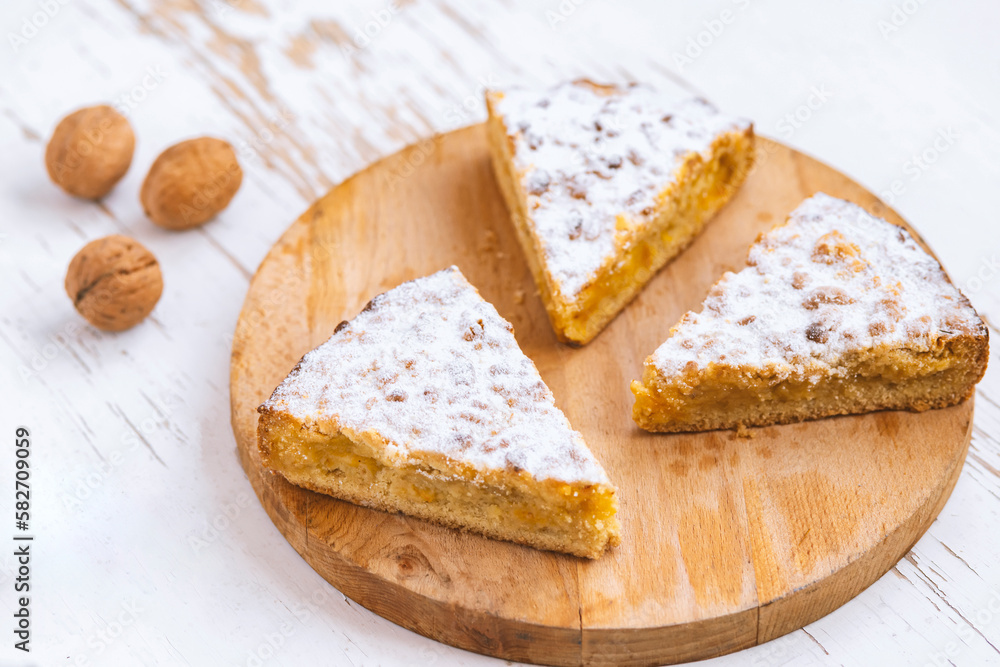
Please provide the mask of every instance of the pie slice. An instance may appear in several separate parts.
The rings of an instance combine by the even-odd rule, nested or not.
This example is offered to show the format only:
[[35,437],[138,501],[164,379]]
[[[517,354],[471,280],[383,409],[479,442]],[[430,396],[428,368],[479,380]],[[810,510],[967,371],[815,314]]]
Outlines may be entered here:
[[291,483],[364,506],[401,513],[535,547],[594,558],[619,541],[616,492],[601,466],[558,408],[532,361],[522,353],[506,320],[469,284],[457,268],[452,268],[403,284],[372,299],[359,315],[338,325],[330,340],[305,355],[259,410],[258,441],[263,464],[284,476]]
[[737,273],[726,273],[707,295],[700,313],[688,312],[671,331],[671,335],[645,362],[643,380],[632,382],[635,421],[645,430],[665,432],[696,431],[776,424],[886,409],[920,411],[953,405],[969,397],[985,372],[988,356],[988,331],[974,309],[949,279],[935,258],[928,254],[906,230],[871,215],[856,205],[819,193],[802,203],[784,224],[761,236],[749,249],[747,267]]
[[707,220],[731,198],[746,177],[754,157],[754,135],[751,123],[722,115],[704,100],[692,99],[679,102],[646,86],[611,87],[580,80],[543,91],[516,89],[487,91],[489,138],[495,174],[510,211],[521,245],[558,339],[578,345],[589,342],[630,302],[661,267],[683,250],[702,229]]

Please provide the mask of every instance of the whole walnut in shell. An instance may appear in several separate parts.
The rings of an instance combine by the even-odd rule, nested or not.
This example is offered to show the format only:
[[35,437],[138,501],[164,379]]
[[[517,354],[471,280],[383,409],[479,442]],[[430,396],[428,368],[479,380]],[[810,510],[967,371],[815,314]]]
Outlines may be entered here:
[[45,156],[46,167],[51,179],[69,194],[86,199],[98,199],[106,195],[128,170],[133,156],[135,141],[134,133],[127,119],[109,106],[101,105],[77,110],[60,121],[47,146]]
[[161,296],[163,285],[161,270],[157,260],[143,245],[133,239],[119,235],[113,235],[90,242],[80,250],[70,263],[65,280],[65,288],[78,312],[91,324],[105,331],[120,331],[130,328],[144,319],[151,312]]
[[146,214],[157,224],[168,229],[181,230],[198,226],[211,219],[229,204],[242,183],[242,172],[230,143],[212,137],[201,137],[179,143],[165,150],[153,163],[141,189],[140,198]]

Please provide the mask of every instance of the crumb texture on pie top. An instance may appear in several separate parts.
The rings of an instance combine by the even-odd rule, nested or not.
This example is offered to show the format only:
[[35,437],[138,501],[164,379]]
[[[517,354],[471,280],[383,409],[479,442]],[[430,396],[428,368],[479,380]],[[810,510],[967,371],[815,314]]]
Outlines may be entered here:
[[386,448],[380,454],[389,460],[406,461],[427,451],[474,466],[478,470],[503,469],[523,470],[537,480],[552,479],[570,483],[609,483],[606,473],[559,409],[532,361],[520,351],[511,327],[454,266],[432,275],[408,282],[374,298],[355,319],[340,324],[330,339],[306,355],[260,409],[288,412],[308,425],[324,425],[349,432],[373,434]]
[[806,200],[790,214],[788,222],[762,235],[750,248],[745,270],[725,274],[708,295],[700,313],[688,312],[671,331],[671,335],[646,362],[664,376],[675,376],[711,365],[760,368],[775,379],[818,377],[836,372],[839,360],[850,350],[904,345],[914,351],[935,349],[941,340],[960,335],[985,336],[985,327],[972,306],[947,277],[936,259],[923,250],[907,231],[871,214],[854,204],[819,193]]
[[721,133],[748,130],[751,122],[723,115],[703,99],[679,100],[638,83],[624,88],[608,89],[574,81],[544,90],[511,88],[499,91],[494,103],[496,113],[502,117],[513,146],[513,158],[528,200],[528,211],[537,229],[548,268],[562,293],[571,299],[615,252],[616,234],[653,217],[658,195],[675,180],[676,171],[686,155],[696,151],[710,160],[712,143]]

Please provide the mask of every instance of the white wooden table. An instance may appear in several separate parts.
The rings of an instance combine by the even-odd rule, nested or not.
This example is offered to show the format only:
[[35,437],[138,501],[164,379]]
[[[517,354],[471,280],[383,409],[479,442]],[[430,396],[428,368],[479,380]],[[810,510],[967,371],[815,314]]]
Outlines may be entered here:
[[[262,511],[238,463],[228,417],[229,341],[250,276],[274,240],[315,197],[366,164],[430,134],[481,120],[483,85],[547,82],[582,76],[600,80],[645,80],[665,87],[690,86],[730,111],[754,118],[759,131],[806,150],[879,192],[920,230],[983,315],[1000,324],[1000,45],[1000,4],[984,0],[803,3],[792,0],[612,3],[599,0],[346,2],[276,0],[7,0],[0,13],[0,311],[0,581],[0,664],[73,665],[491,665],[499,661],[443,646],[391,624],[350,602],[316,575],[282,538]],[[993,366],[978,391],[975,431],[965,471],[939,519],[904,561],[859,597],[824,619],[774,642],[714,661],[716,665],[901,664],[1000,665],[1000,362],[993,353]],[[219,219],[196,231],[169,234],[144,219],[136,194],[149,163],[169,143],[203,133],[227,138],[237,146],[246,175],[241,192]],[[66,265],[84,242],[112,233],[130,234],[152,249],[163,265],[166,290],[150,321],[123,334],[103,334],[82,323],[62,289]],[[48,183],[41,158],[55,121],[73,108],[105,101],[126,109],[139,140],[129,175],[101,205],[73,200]],[[32,654],[15,651],[11,634],[17,564],[13,554],[14,429],[19,424],[32,430]]]

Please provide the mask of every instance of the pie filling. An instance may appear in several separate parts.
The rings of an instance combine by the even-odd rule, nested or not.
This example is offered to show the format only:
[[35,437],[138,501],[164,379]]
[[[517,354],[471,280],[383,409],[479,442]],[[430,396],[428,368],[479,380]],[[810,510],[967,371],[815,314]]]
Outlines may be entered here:
[[784,378],[764,375],[760,369],[746,370],[735,367],[714,364],[687,375],[666,379],[647,366],[643,380],[633,382],[632,390],[636,397],[633,416],[640,425],[649,430],[676,432],[771,424],[887,409],[908,409],[918,411],[954,404],[967,397],[975,383],[975,347],[955,339],[934,350],[917,351],[904,349],[874,351],[853,354],[829,374],[811,377],[799,376]]
[[587,342],[619,312],[663,266],[686,248],[702,230],[707,222],[729,199],[744,179],[752,164],[753,148],[751,140],[745,134],[731,133],[721,136],[713,145],[711,161],[705,163],[699,155],[691,156],[678,173],[677,182],[662,192],[659,198],[658,215],[647,231],[628,244],[621,259],[605,266],[572,302],[562,298],[560,324],[571,342]]
[[475,471],[420,463],[409,460],[399,465],[382,462],[368,445],[353,441],[341,433],[329,435],[280,419],[268,429],[268,465],[293,483],[357,503],[389,511],[398,511],[496,537],[518,541],[518,535],[551,542],[551,546],[562,545],[568,538],[586,546],[576,554],[592,557],[618,541],[617,503],[612,487],[601,484],[571,484],[554,480],[534,481],[524,473],[478,475]]

